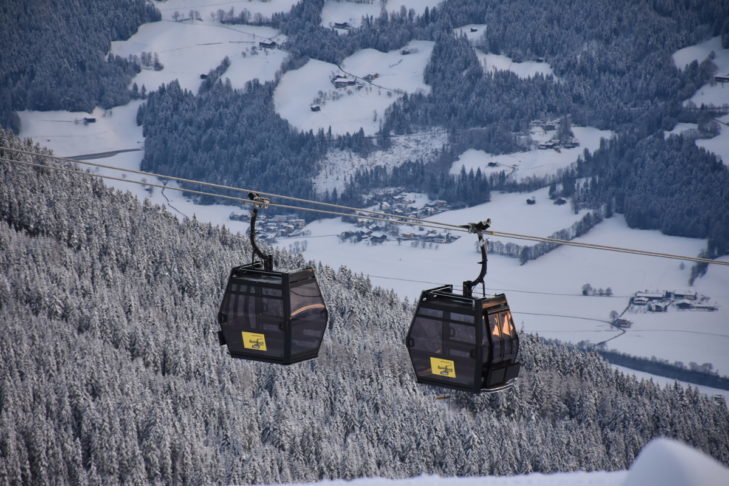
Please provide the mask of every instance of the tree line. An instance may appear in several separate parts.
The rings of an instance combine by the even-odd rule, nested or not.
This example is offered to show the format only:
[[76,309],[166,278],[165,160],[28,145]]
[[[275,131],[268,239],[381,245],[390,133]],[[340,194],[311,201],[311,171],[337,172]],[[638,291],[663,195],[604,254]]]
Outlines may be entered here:
[[100,0],[92,2],[80,2],[72,0],[41,0],[30,2],[19,0],[4,1],[0,12],[0,21],[4,27],[0,31],[0,44],[3,48],[0,76],[0,124],[19,132],[20,126],[16,110],[51,110],[90,111],[97,105],[107,108],[127,103],[133,97],[127,86],[139,69],[137,65],[117,56],[109,55],[111,41],[129,38],[142,23],[156,21],[161,18],[155,7],[144,0]]

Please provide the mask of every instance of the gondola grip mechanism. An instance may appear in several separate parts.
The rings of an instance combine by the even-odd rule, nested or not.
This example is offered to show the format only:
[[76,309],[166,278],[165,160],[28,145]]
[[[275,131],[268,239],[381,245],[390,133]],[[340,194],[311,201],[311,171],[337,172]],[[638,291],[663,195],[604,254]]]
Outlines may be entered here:
[[272,271],[273,267],[273,256],[264,254],[258,246],[255,239],[255,225],[259,208],[266,209],[270,204],[270,200],[265,198],[254,192],[249,192],[249,199],[252,201],[253,207],[251,211],[250,228],[250,241],[252,246],[254,263],[256,256],[260,257],[266,271]]
[[468,232],[476,234],[478,238],[478,243],[481,253],[482,258],[480,263],[481,265],[481,269],[480,273],[476,279],[472,281],[463,281],[463,297],[472,297],[473,288],[480,283],[482,284],[485,294],[485,285],[484,280],[487,270],[487,243],[483,237],[483,233],[488,230],[491,224],[490,218],[487,219],[476,223],[470,223],[461,227],[468,230]]

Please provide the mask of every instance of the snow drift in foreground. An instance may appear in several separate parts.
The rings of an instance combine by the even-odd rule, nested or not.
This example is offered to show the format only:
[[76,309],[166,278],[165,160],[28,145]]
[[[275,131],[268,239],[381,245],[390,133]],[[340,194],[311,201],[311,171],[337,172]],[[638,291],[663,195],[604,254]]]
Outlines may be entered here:
[[350,481],[341,480],[325,481],[316,484],[327,486],[517,486],[525,485],[550,486],[588,485],[593,486],[691,486],[695,485],[710,486],[720,486],[729,484],[729,469],[714,459],[678,441],[665,438],[653,439],[646,445],[635,460],[629,471],[603,472],[582,472],[547,474],[536,473],[527,475],[508,476],[449,478],[425,475],[406,479],[363,478]]

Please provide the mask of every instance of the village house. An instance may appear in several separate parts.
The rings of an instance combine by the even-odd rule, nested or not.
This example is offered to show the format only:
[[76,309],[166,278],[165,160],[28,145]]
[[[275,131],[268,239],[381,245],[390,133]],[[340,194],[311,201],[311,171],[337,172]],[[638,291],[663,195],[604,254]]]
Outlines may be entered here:
[[331,81],[333,85],[337,88],[342,88],[355,85],[356,84],[356,80],[352,78],[347,76],[337,75]]

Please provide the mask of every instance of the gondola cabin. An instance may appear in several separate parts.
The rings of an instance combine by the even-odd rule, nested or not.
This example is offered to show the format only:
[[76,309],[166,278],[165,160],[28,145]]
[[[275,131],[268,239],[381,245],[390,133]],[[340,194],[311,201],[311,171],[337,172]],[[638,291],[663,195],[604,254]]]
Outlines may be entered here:
[[519,349],[519,340],[505,295],[499,294],[493,297],[465,297],[454,293],[451,284],[422,292],[418,306],[407,335],[406,343],[418,382],[477,392],[486,391],[496,391],[509,387],[518,375],[520,364],[516,361]]
[[261,262],[232,268],[218,316],[220,345],[226,345],[232,357],[286,364],[290,364],[317,357],[329,317],[312,268],[290,273],[266,270]]
[[255,239],[255,226],[259,207],[267,208],[268,200],[255,193],[248,193],[253,205],[251,213],[250,240],[255,260],[251,264],[234,267],[231,271],[218,315],[218,322],[221,328],[218,334],[221,346],[226,344],[231,357],[285,364],[291,364],[317,357],[328,320],[328,314],[313,268],[308,268],[290,273],[273,270],[274,264],[272,255],[265,255],[258,246]]

